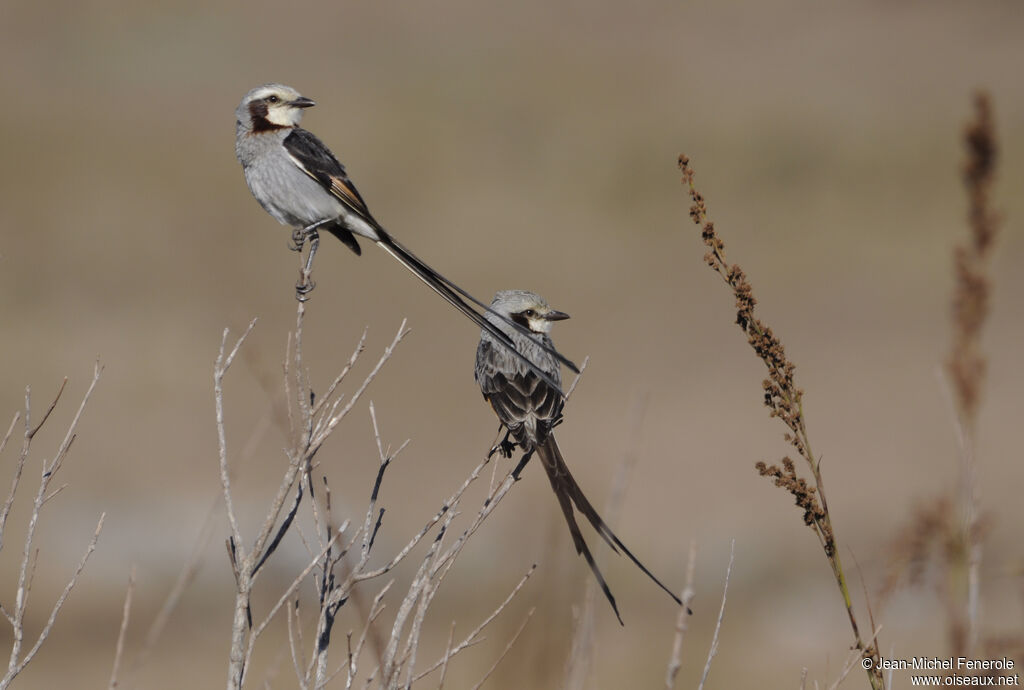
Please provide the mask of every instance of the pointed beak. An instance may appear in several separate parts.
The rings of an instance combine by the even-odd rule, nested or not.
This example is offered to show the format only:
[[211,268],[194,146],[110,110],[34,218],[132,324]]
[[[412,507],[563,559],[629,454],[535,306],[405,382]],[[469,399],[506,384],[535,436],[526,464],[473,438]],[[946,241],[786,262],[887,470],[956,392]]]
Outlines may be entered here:
[[543,315],[543,318],[548,321],[559,321],[569,319],[570,315],[564,312],[553,310]]
[[313,100],[303,96],[301,96],[291,101],[287,102],[287,105],[297,108],[307,108],[312,107],[316,105]]

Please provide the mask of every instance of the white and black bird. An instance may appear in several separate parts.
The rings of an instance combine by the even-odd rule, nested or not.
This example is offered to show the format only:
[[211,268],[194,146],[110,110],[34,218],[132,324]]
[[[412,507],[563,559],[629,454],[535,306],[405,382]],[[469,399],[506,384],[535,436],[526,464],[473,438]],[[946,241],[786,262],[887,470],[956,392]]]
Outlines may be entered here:
[[[621,623],[617,604],[584,539],[576,519],[574,509],[583,515],[616,553],[621,551],[649,577],[679,604],[681,600],[649,571],[617,537],[599,515],[575,480],[565,462],[552,432],[561,421],[564,399],[560,392],[561,378],[559,362],[548,352],[554,348],[549,334],[554,322],[570,318],[568,314],[552,309],[543,298],[531,292],[519,290],[498,291],[485,317],[495,326],[503,330],[521,352],[547,376],[541,377],[497,342],[489,329],[483,330],[476,354],[475,378],[483,394],[508,432],[500,447],[507,456],[518,445],[525,454],[513,474],[517,478],[534,453],[539,456],[569,528],[577,553],[583,555]],[[530,333],[531,338],[506,324],[511,321]]]
[[[296,287],[298,298],[303,299],[314,286],[310,278],[313,259],[318,247],[320,229],[330,232],[358,255],[362,252],[356,236],[372,241],[393,257],[450,304],[507,347],[512,348],[510,339],[464,300],[468,300],[483,308],[487,307],[430,267],[393,238],[375,219],[342,165],[322,141],[299,125],[304,111],[316,104],[292,88],[279,84],[267,84],[248,91],[236,110],[236,155],[242,166],[249,189],[264,209],[279,222],[293,229],[292,238],[295,248],[300,250],[307,240],[311,244],[302,279]],[[556,352],[550,352],[560,361],[576,370],[574,364]],[[536,371],[536,366],[526,361],[525,365]],[[512,356],[522,360],[522,356],[517,353]]]

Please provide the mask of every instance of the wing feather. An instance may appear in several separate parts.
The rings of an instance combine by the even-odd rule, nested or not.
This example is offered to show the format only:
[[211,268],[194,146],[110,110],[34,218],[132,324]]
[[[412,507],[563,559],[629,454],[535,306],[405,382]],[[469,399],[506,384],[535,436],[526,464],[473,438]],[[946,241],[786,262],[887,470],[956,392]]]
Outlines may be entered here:
[[344,167],[322,141],[309,131],[297,127],[283,140],[283,145],[296,165],[354,213],[373,225],[377,224],[358,190],[349,178]]

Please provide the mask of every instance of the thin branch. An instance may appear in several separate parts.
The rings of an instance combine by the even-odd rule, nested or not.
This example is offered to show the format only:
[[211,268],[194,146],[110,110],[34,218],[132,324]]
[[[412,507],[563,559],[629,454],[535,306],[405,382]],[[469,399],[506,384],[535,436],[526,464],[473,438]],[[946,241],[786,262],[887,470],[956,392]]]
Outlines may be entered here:
[[[346,688],[351,688],[357,671],[357,661],[361,655],[362,650],[373,624],[385,607],[381,602],[394,583],[392,579],[382,588],[374,598],[362,632],[354,650],[351,650],[344,666],[347,671]],[[342,668],[338,668],[328,679],[329,682]]]
[[365,350],[365,343],[369,328],[365,328],[356,347],[345,366],[311,410],[312,415],[317,415],[322,408],[325,402],[331,398],[337,388],[350,371],[360,356]]
[[[13,621],[13,639],[7,675],[0,683],[0,688],[5,687],[24,667],[45,638],[39,639],[29,655],[19,662],[24,638],[24,619],[38,550],[32,547],[41,511],[46,499],[49,485],[61,468],[65,456],[73,442],[78,424],[102,372],[102,366],[97,361],[94,366],[94,375],[70,424],[65,436],[51,462],[43,461],[38,489],[33,504],[26,533],[19,573]],[[26,433],[22,454],[27,456],[32,436],[40,429],[42,423],[32,428],[30,422],[30,394],[26,389],[26,402],[25,423]],[[52,410],[52,405],[44,417],[44,422]],[[55,619],[59,605],[52,615]],[[16,489],[16,482],[12,489]]]
[[21,415],[20,411],[16,411],[13,417],[10,425],[2,441],[0,441],[0,453],[2,453],[13,433],[14,428],[19,420]]
[[297,679],[303,689],[307,687],[300,659],[304,657],[302,639],[302,631],[301,620],[299,616],[299,601],[297,596],[293,603],[286,608],[286,615],[289,645],[293,667]]
[[452,644],[454,639],[454,635],[456,627],[456,622],[452,620],[450,628],[449,637],[445,649],[446,650],[442,660],[440,677],[438,686],[438,690],[443,690],[444,684],[446,678],[448,663],[451,657]]
[[712,661],[717,654],[719,643],[719,635],[725,611],[728,589],[734,560],[735,542],[734,538],[731,543],[730,552],[730,560],[726,572],[721,605],[713,636],[712,642],[698,688],[698,690],[702,690],[709,674]]
[[507,655],[518,639],[535,612],[535,607],[531,607],[524,620],[503,651],[480,681],[473,686],[473,690],[478,690],[494,672],[499,664]]
[[202,556],[212,536],[221,503],[219,493],[210,506],[191,552],[182,567],[175,582],[149,627],[141,650],[132,665],[132,669],[142,667],[157,644],[173,612],[176,608],[189,584],[195,579],[202,562]]
[[0,688],[7,688],[10,683],[30,662],[48,637],[59,613],[96,547],[102,528],[106,513],[102,513],[91,540],[74,573],[55,603],[47,620],[35,643],[22,659],[11,667],[0,683]]
[[311,439],[309,444],[308,457],[312,457],[319,449],[330,434],[341,420],[348,414],[377,375],[386,362],[390,359],[396,347],[410,331],[406,329],[407,320],[403,319],[390,345],[386,348],[376,364],[353,395],[349,398],[348,402],[340,412],[334,414],[319,428]]
[[413,682],[420,680],[446,663],[446,659],[453,657],[463,650],[480,642],[479,635],[508,605],[519,592],[536,569],[537,565],[533,564],[501,604],[460,642],[453,648],[446,650],[445,656],[415,676]]
[[119,683],[118,677],[124,650],[126,636],[130,615],[132,600],[135,587],[136,575],[136,568],[134,564],[131,569],[123,608],[121,624],[117,641],[115,655],[110,679],[108,687],[112,690],[118,687]]
[[[564,690],[583,690],[586,686],[591,664],[596,615],[596,604],[597,582],[595,578],[589,578],[584,588],[583,601],[578,613],[570,654],[565,667]],[[649,395],[645,394],[633,398],[630,415],[630,439],[612,482],[603,512],[607,524],[615,524],[618,520],[630,478],[639,459],[638,449],[641,441],[641,432],[646,412]],[[599,543],[597,549],[605,548]],[[584,360],[584,370],[588,361]]]
[[674,639],[672,651],[666,674],[666,690],[672,690],[675,686],[675,680],[681,667],[682,648],[685,635],[687,631],[690,612],[690,605],[695,595],[694,587],[696,555],[697,549],[695,540],[691,540],[689,550],[686,583],[680,597],[681,601],[676,623],[676,633]]
[[[214,379],[216,418],[221,479],[226,509],[236,550],[243,549],[242,537],[234,509],[231,492],[228,461],[223,402],[223,378],[230,367],[242,344],[254,328],[256,321],[254,317],[229,353],[225,356],[225,351],[229,331],[226,327],[223,332],[219,353],[215,364]],[[244,555],[244,550],[239,552]]]
[[[78,425],[85,408],[89,401],[103,371],[102,365],[97,361],[94,365],[94,372],[93,377],[71,422],[64,438],[47,470],[51,477],[58,472],[69,449],[75,439]],[[32,434],[39,429],[38,425]],[[51,411],[48,411],[46,415],[48,417]]]
[[293,581],[273,606],[260,624],[254,627],[250,634],[245,657],[245,667],[248,667],[256,642],[271,621],[283,605],[287,602],[324,555],[336,542],[343,533],[340,529],[323,549],[300,573]]

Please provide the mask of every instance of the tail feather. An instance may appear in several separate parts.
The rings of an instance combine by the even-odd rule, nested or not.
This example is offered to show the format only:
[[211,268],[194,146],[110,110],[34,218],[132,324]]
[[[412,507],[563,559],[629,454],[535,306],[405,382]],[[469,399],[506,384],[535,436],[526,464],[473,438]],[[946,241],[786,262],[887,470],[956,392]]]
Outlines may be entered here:
[[361,248],[353,233],[340,224],[335,223],[326,227],[326,230],[332,234],[349,248],[353,252],[358,256],[361,255]]
[[[489,333],[512,353],[521,360],[551,388],[561,392],[561,388],[551,377],[517,349],[508,336],[464,301],[460,296],[469,294],[457,287],[458,295],[450,286],[454,285],[417,257],[383,232],[377,244],[413,273],[424,283],[459,311]],[[469,299],[478,303],[474,297]]]
[[620,624],[624,626],[616,601],[612,593],[583,537],[575,516],[572,505],[571,492],[562,479],[563,475],[552,460],[551,449],[554,449],[554,453],[558,460],[561,460],[558,450],[553,438],[549,436],[548,441],[537,448],[566,521],[578,554],[583,556],[593,573],[598,583],[611,606]]
[[616,553],[622,552],[645,574],[678,604],[682,603],[679,597],[661,582],[619,539],[599,515],[576,482],[564,460],[553,435],[549,435],[545,441],[537,447],[537,452],[541,457],[550,481],[565,515],[578,553],[582,553],[590,565],[617,615],[618,611],[614,601],[584,542],[570,505],[570,500]]
[[405,255],[410,260],[415,262],[428,271],[439,281],[459,295],[499,318],[505,323],[531,339],[539,347],[553,356],[575,373],[580,373],[578,366],[554,348],[538,340],[530,330],[494,311],[486,304],[482,302],[431,268],[395,239],[379,229],[384,242]]

